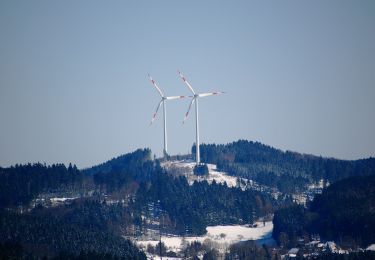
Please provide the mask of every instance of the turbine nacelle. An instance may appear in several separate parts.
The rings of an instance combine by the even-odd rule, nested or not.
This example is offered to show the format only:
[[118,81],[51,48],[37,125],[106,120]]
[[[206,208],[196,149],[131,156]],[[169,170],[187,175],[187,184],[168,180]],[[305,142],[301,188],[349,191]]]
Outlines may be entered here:
[[187,113],[186,113],[184,118],[183,123],[185,122],[189,114],[191,107],[196,100],[196,99],[209,96],[223,94],[226,92],[218,92],[200,93],[196,93],[195,91],[187,80],[185,76],[178,70],[178,72],[181,78],[188,87],[193,94],[193,96],[189,96],[187,97],[192,97],[192,99],[189,106]]
[[161,89],[159,87],[156,82],[151,76],[149,73],[148,76],[151,82],[156,89],[160,96],[161,96],[161,100],[159,102],[157,106],[157,108],[153,115],[150,125],[151,125],[156,118],[159,109],[162,103],[164,104],[164,101],[169,100],[181,99],[187,97],[185,96],[165,96]]

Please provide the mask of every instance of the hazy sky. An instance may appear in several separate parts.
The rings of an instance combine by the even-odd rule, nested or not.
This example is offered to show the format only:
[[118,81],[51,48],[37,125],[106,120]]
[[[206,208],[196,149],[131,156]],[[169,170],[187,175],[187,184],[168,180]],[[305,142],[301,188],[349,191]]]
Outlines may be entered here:
[[[356,159],[375,155],[375,1],[122,1],[4,1],[0,2],[0,165],[4,167],[12,164],[29,162],[64,163],[73,162],[79,167],[87,167],[139,148],[148,147],[159,156],[163,148],[161,112],[153,126],[148,125],[160,97],[147,79],[148,71],[167,95],[188,95],[189,91],[178,76],[177,69],[181,70],[198,92],[227,91],[225,95],[200,99],[201,142],[227,143],[241,138],[258,141],[282,149],[346,159]],[[194,112],[184,126],[182,121],[190,100],[168,102],[169,150],[171,154],[188,153],[195,139]]]

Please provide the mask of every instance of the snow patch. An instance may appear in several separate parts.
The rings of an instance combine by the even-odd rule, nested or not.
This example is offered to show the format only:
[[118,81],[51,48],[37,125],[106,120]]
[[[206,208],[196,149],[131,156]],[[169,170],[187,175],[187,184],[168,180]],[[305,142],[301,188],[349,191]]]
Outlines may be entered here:
[[[243,225],[217,226],[209,226],[206,228],[207,232],[206,236],[185,237],[185,240],[190,243],[194,241],[198,241],[202,243],[207,239],[215,242],[221,245],[229,245],[240,241],[255,240],[271,238],[272,235],[273,225],[272,221],[267,221],[263,227],[263,222],[257,222],[257,227],[253,228]],[[183,237],[179,236],[173,236],[162,236],[162,241],[168,249],[175,252],[179,252],[182,248]],[[151,240],[146,240],[142,241],[137,241],[137,245],[141,247],[146,248],[149,243],[154,246],[158,244],[159,240],[155,241]]]
[[[216,183],[226,184],[229,187],[236,187],[237,183],[237,177],[227,175],[225,172],[221,172],[217,170],[217,166],[213,164],[206,164],[208,168],[209,172],[208,176],[198,176],[193,173],[194,168],[196,163],[192,161],[169,161],[161,163],[163,167],[169,172],[174,173],[178,175],[184,175],[187,179],[190,186],[196,181],[200,182],[202,181],[206,181],[211,184],[214,179]],[[246,181],[248,179],[243,179]]]
[[60,203],[67,201],[71,201],[75,199],[77,199],[77,197],[65,198],[67,197],[57,197],[53,198],[50,198],[50,200],[51,202]]

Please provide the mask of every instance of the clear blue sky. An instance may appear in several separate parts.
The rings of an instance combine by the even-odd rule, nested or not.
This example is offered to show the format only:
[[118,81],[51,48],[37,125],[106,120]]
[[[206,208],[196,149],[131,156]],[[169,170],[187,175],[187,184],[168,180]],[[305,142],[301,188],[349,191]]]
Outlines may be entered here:
[[[75,163],[80,167],[86,167],[143,147],[149,147],[159,156],[163,148],[161,113],[154,125],[150,127],[149,122],[160,97],[147,79],[148,71],[167,95],[184,95],[190,93],[177,74],[177,69],[181,70],[198,92],[219,90],[226,91],[225,95],[202,99],[200,103],[201,142],[227,143],[240,138],[259,141],[281,149],[347,159],[356,159],[375,155],[375,1],[122,1],[0,1],[0,165],[4,167],[13,164],[39,161],[49,163]],[[182,123],[189,101],[168,102],[169,151],[173,154],[189,152],[195,138],[193,112],[184,127]]]

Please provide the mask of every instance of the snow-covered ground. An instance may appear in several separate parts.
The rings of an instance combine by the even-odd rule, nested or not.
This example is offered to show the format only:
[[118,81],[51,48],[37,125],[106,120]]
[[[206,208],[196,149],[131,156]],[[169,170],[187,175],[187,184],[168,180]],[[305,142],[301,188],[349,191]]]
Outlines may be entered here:
[[79,197],[68,197],[70,198],[62,197],[53,197],[55,198],[50,198],[50,201],[54,203],[62,203],[67,201],[71,201],[76,199]]
[[370,245],[365,249],[368,251],[375,251],[375,244],[372,244]]
[[[271,239],[273,226],[272,220],[268,222],[266,222],[264,227],[262,222],[257,223],[258,227],[254,228],[242,225],[218,226],[210,226],[206,228],[207,232],[206,236],[185,237],[185,241],[190,242],[197,241],[202,242],[210,240],[216,243],[220,246],[227,246],[234,243],[241,241],[252,240],[258,240]],[[182,249],[183,237],[175,236],[162,236],[162,241],[170,251],[178,252]],[[140,247],[146,248],[148,244],[155,246],[159,241],[146,240],[144,241],[137,241],[137,245]]]
[[235,187],[237,184],[237,177],[230,176],[223,172],[217,171],[216,165],[212,164],[207,164],[209,172],[209,176],[198,176],[194,175],[193,170],[195,165],[195,161],[169,161],[162,163],[162,167],[164,167],[167,171],[176,173],[182,175],[186,176],[190,185],[191,185],[196,181],[202,181],[206,180],[208,183],[212,183],[213,179],[217,183],[222,183],[223,185],[225,182],[228,187]]
[[[147,259],[153,260],[157,260],[160,259],[160,256],[155,255],[147,253],[146,254]],[[165,260],[180,260],[183,258],[177,257],[169,257],[163,256],[162,259]]]

